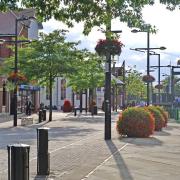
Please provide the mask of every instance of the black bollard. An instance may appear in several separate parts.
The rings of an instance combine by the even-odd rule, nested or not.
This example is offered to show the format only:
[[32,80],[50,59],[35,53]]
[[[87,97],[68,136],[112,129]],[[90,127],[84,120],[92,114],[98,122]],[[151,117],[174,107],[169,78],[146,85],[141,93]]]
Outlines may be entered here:
[[40,124],[43,120],[43,111],[41,110],[39,110],[39,122]]
[[49,175],[50,169],[50,156],[48,152],[48,132],[49,128],[43,127],[45,128],[38,128],[37,131],[37,156],[38,154],[37,161],[37,174],[40,175]]
[[46,109],[44,109],[42,110],[43,114],[43,121],[46,121]]
[[13,145],[9,145],[7,146],[8,154],[8,180],[29,180],[29,154],[30,146],[25,144],[15,144]]

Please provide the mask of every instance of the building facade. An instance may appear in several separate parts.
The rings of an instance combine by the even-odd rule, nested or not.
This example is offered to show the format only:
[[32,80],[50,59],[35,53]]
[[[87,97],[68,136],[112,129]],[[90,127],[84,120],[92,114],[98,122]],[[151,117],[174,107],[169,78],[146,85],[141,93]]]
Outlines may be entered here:
[[[13,55],[12,49],[8,48],[8,45],[12,45],[13,47],[13,43],[10,43],[6,42],[2,43],[2,40],[7,41],[13,41],[15,34],[16,19],[24,17],[35,17],[35,11],[32,9],[26,9],[19,12],[16,12],[10,11],[3,13],[2,11],[0,14],[0,25],[1,23],[0,30],[0,67],[4,59],[9,57]],[[18,37],[23,36],[29,39],[38,39],[38,33],[39,29],[42,29],[42,24],[37,22],[36,20],[30,21],[31,20],[28,20],[24,21],[19,21],[17,25],[17,33]],[[28,96],[30,97],[34,104],[34,108],[35,112],[38,109],[39,105],[39,99],[38,102],[39,96],[39,90],[30,88],[23,89],[23,88],[18,87],[19,90],[17,95],[18,95],[17,99],[18,101],[17,103],[18,111],[23,112],[24,112],[24,110],[25,102]],[[13,97],[13,92],[10,92],[6,86],[7,81],[7,77],[1,76],[0,77],[0,113],[3,112],[10,112],[13,107],[12,101]]]

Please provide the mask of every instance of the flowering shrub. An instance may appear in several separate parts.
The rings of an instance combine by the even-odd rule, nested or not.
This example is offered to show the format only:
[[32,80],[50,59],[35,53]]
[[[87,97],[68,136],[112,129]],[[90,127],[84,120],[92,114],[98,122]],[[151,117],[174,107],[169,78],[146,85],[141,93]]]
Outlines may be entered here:
[[155,81],[155,78],[153,76],[149,75],[144,75],[142,78],[143,81],[148,83],[149,81],[149,83]]
[[144,110],[144,108],[138,107],[130,107],[132,108],[128,108],[121,113],[120,113],[118,121],[116,123],[116,128],[119,134],[122,135],[126,135],[129,137],[149,137],[154,131],[154,118],[151,114],[150,112]]
[[19,84],[27,82],[27,78],[24,76],[25,75],[19,72],[15,73],[16,72],[11,72],[8,77],[8,79],[7,77],[8,81],[13,82],[17,82],[17,84]]
[[159,89],[163,89],[163,85],[162,84],[158,84],[154,86],[156,87],[154,88]]
[[166,112],[165,111],[162,107],[158,106],[156,106],[156,109],[158,109],[164,118],[164,127],[167,127],[168,117],[168,113]]
[[100,55],[105,55],[107,51],[108,52],[112,55],[120,55],[121,53],[121,49],[123,45],[120,41],[113,39],[115,40],[110,40],[104,39],[106,40],[100,39],[97,44],[95,48],[96,52]]
[[70,101],[68,100],[64,100],[63,108],[63,112],[71,112],[72,110],[72,106]]
[[144,109],[147,109],[150,113],[151,111],[151,113],[153,116],[155,120],[155,131],[161,131],[162,129],[163,126],[164,128],[165,121],[163,116],[158,109],[154,106],[149,106]]

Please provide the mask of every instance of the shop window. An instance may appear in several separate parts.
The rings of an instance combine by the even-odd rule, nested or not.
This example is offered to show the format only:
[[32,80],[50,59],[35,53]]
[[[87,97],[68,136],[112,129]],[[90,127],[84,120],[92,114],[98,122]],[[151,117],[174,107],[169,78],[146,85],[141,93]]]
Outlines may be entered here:
[[64,100],[66,97],[66,81],[67,80],[63,79],[61,81],[61,100]]

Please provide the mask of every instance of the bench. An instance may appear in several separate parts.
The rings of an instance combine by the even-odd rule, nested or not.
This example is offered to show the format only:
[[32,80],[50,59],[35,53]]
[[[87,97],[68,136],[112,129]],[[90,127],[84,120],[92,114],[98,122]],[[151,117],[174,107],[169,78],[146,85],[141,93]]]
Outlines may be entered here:
[[33,124],[33,117],[22,117],[21,122],[21,124],[22,126],[29,125]]

